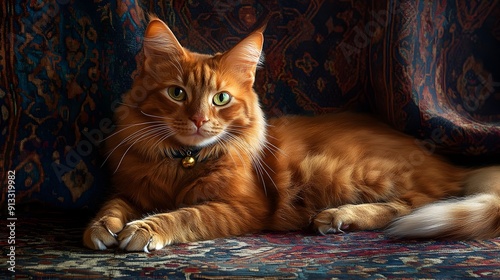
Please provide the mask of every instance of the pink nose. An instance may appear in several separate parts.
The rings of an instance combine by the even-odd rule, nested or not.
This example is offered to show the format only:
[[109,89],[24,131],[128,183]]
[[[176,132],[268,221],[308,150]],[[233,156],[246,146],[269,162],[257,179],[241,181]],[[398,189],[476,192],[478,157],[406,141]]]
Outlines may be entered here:
[[206,116],[196,115],[194,117],[193,115],[190,119],[197,127],[198,128],[199,128],[205,123],[209,120]]

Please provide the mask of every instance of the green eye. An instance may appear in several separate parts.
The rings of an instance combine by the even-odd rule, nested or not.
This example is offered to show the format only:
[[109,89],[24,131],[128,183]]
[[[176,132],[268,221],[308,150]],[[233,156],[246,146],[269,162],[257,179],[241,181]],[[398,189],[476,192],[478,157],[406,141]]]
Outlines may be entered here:
[[176,101],[182,101],[186,100],[186,94],[184,90],[180,87],[169,87],[167,90],[169,97]]
[[227,104],[231,101],[232,98],[230,94],[226,92],[219,92],[221,93],[217,93],[213,98],[213,103],[218,106],[223,106]]

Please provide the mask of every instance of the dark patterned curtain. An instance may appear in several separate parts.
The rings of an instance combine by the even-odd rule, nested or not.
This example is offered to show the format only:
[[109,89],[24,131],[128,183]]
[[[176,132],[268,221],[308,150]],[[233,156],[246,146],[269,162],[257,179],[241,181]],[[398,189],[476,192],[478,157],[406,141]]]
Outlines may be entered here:
[[[346,109],[371,110],[397,129],[418,137],[423,150],[430,153],[443,152],[464,155],[491,155],[500,153],[500,57],[496,54],[500,48],[500,5],[495,1],[287,1],[239,0],[201,1],[140,1],[9,0],[1,2],[0,41],[0,108],[2,113],[0,118],[1,182],[5,181],[9,169],[16,172],[16,197],[19,203],[36,201],[59,207],[70,208],[94,207],[109,188],[107,171],[101,167],[103,156],[100,152],[101,141],[112,129],[111,118],[121,96],[130,86],[138,65],[142,63],[141,44],[148,13],[153,13],[164,19],[185,47],[195,51],[211,53],[225,50],[269,19],[265,37],[265,66],[258,71],[255,88],[261,97],[263,107],[270,117],[286,114],[319,114]],[[5,206],[7,197],[4,188],[1,204]]]
[[500,6],[497,1],[388,1],[384,3],[379,1],[374,6],[370,22],[380,22],[384,24],[383,32],[373,37],[369,52],[370,82],[373,86],[373,93],[368,95],[374,110],[396,127],[419,138],[422,145],[430,152],[443,152],[470,155],[498,154],[500,150],[500,58],[497,54],[500,49]]

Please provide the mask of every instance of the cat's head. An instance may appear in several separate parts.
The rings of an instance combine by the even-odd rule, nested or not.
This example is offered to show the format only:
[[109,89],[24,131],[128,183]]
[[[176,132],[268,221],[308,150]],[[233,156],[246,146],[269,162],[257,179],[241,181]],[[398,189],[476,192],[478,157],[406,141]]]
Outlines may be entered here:
[[261,149],[265,138],[265,120],[256,94],[253,89],[256,69],[261,62],[263,41],[262,29],[255,31],[226,52],[213,55],[208,55],[192,52],[182,46],[165,23],[154,17],[146,29],[143,46],[145,58],[142,74],[135,80],[132,90],[124,96],[124,102],[130,107],[136,106],[133,119],[127,118],[128,124],[137,123],[138,127],[149,126],[150,130],[144,130],[142,134],[151,133],[139,140],[144,145],[156,145],[155,149],[174,150],[188,147],[205,150],[205,155],[217,153],[229,148],[252,152]]

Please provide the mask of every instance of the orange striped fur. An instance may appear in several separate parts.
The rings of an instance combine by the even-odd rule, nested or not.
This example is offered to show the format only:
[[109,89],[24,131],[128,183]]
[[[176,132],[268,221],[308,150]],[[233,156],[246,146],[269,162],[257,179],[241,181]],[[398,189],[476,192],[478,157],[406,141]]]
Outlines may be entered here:
[[[146,31],[144,42],[145,63],[140,75],[116,112],[117,131],[107,139],[107,162],[113,172],[114,195],[102,208],[86,229],[83,239],[85,246],[94,249],[104,249],[116,246],[128,251],[148,251],[162,248],[169,244],[225,237],[266,230],[286,231],[313,228],[323,234],[347,231],[385,228],[397,219],[387,231],[394,237],[490,238],[500,235],[500,184],[500,168],[496,167],[473,171],[451,165],[435,155],[430,155],[412,139],[366,116],[347,113],[311,117],[288,116],[266,121],[253,88],[255,73],[261,61],[263,30],[257,30],[225,53],[212,55],[194,53],[182,47],[168,27],[157,18],[153,18]],[[198,162],[191,168],[182,167],[180,154],[192,149]],[[439,203],[432,203],[443,199],[474,193],[484,193],[464,200]]]

